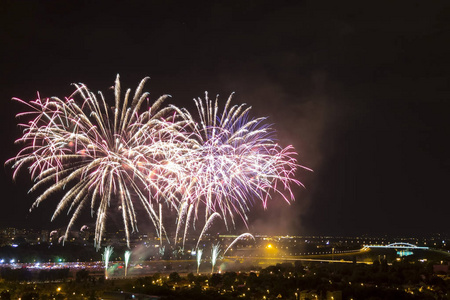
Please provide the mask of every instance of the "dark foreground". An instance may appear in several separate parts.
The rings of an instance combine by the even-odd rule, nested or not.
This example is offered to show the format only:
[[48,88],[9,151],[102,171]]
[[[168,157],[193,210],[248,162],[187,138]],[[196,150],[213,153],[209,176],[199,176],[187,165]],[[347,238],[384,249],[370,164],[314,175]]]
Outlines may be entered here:
[[183,275],[175,272],[128,279],[120,278],[106,280],[103,276],[94,275],[83,269],[72,274],[68,269],[41,271],[35,275],[24,269],[2,269],[0,284],[0,299],[169,299],[233,299],[237,298],[250,299],[348,299],[450,299],[450,281],[444,264],[436,268],[436,262],[421,262],[401,261],[390,264],[382,260],[369,265],[361,264],[345,264],[309,262],[284,263],[258,270],[197,275],[190,273]]

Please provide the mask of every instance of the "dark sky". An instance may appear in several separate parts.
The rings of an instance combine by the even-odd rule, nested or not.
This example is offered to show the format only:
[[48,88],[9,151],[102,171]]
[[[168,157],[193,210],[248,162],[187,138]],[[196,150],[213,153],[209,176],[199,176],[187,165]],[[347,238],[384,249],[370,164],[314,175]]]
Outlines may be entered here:
[[[276,129],[281,143],[295,145],[300,163],[312,168],[314,172],[298,171],[298,177],[307,187],[295,189],[296,200],[291,206],[275,198],[265,212],[257,204],[251,214],[250,232],[342,235],[371,234],[411,235],[449,232],[450,183],[450,5],[448,1],[304,1],[95,1],[4,1],[0,2],[0,78],[2,145],[0,152],[2,162],[13,156],[20,149],[13,144],[20,135],[14,115],[25,108],[11,101],[12,96],[34,101],[37,90],[43,96],[67,96],[74,90],[70,83],[83,82],[92,89],[107,92],[119,72],[123,87],[135,88],[144,75],[152,78],[146,86],[153,100],[163,94],[172,94],[172,104],[190,107],[193,97],[202,97],[207,89],[211,95],[220,94],[223,103],[231,92],[236,92],[235,103],[247,103],[252,106],[253,116],[267,116]],[[9,167],[5,167],[0,179],[1,193],[0,226],[35,227],[54,227],[67,223],[65,218],[51,225],[49,215],[57,202],[46,204],[29,214],[28,210],[37,194],[26,195],[31,183],[24,176],[14,184]]]

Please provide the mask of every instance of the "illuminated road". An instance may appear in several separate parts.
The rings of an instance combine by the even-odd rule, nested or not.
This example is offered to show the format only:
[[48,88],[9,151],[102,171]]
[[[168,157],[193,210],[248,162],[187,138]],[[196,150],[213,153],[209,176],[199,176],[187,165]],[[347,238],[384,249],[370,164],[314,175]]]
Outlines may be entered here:
[[[272,257],[267,256],[251,257],[227,256],[226,259],[231,260],[241,260],[247,262],[252,261],[256,261],[260,264],[264,264],[271,265],[278,263],[285,262],[293,262],[297,261],[314,262],[341,263],[354,263],[354,260],[348,260],[342,259],[351,256],[356,256],[366,254],[371,250],[363,247],[362,249],[342,252],[336,253],[316,254],[310,255],[292,256]],[[356,261],[356,263],[367,264],[372,264],[372,261]]]

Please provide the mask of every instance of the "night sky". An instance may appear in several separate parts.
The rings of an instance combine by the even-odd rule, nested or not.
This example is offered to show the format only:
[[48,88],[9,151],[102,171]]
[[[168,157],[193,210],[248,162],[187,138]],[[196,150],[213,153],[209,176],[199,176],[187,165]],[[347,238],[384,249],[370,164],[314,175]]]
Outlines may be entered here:
[[[21,149],[13,143],[21,134],[14,116],[25,108],[11,100],[12,96],[33,101],[38,90],[42,97],[70,95],[73,90],[71,83],[82,82],[95,91],[101,90],[111,99],[111,88],[118,72],[121,77],[122,87],[134,89],[144,76],[152,77],[146,86],[153,101],[163,94],[173,95],[170,102],[183,107],[192,107],[192,98],[218,94],[223,105],[231,92],[236,92],[233,104],[246,103],[252,106],[252,117],[267,116],[278,132],[278,138],[283,145],[291,144],[297,149],[299,163],[311,168],[315,172],[299,171],[297,176],[307,188],[295,188],[296,201],[290,205],[275,197],[265,212],[257,202],[250,216],[250,233],[358,235],[363,234],[412,235],[449,232],[450,196],[450,4],[447,0],[429,1],[194,1],[189,5],[184,1],[1,1],[0,6],[0,79],[2,144],[0,158],[4,162]],[[57,204],[57,198],[29,213],[29,209],[37,194],[26,195],[31,184],[25,175],[13,183],[11,169],[7,165],[0,174],[1,193],[0,226],[53,228],[67,224],[67,218],[62,217],[55,223],[50,223],[50,215]]]

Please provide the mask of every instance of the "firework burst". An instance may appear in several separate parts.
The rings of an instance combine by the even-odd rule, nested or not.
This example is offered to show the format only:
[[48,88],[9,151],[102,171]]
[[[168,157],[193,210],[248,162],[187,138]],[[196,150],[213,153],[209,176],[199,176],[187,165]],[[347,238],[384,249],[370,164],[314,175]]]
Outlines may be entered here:
[[119,75],[114,85],[115,107],[109,107],[100,91],[98,97],[82,84],[75,84],[76,90],[71,96],[62,100],[58,98],[37,99],[28,103],[19,99],[14,99],[29,106],[29,112],[19,113],[17,117],[30,116],[34,119],[23,125],[24,134],[17,142],[26,145],[11,161],[15,170],[13,178],[22,167],[28,166],[29,172],[35,183],[29,192],[33,192],[42,187],[51,185],[35,200],[32,209],[56,192],[65,191],[53,215],[52,220],[65,209],[72,213],[65,236],[82,210],[90,201],[91,213],[96,213],[95,242],[97,248],[101,247],[101,238],[105,228],[105,221],[108,209],[113,201],[122,213],[126,237],[129,242],[130,232],[137,230],[135,206],[139,204],[143,206],[156,228],[160,223],[161,215],[157,213],[151,200],[161,203],[161,195],[170,200],[170,180],[170,176],[161,176],[158,172],[168,168],[164,154],[183,147],[175,146],[179,137],[176,123],[169,113],[171,108],[159,109],[162,103],[168,96],[163,96],[147,109],[141,109],[148,96],[142,90],[147,78],[141,81],[132,98],[128,89],[122,102]]
[[218,212],[224,221],[228,229],[230,220],[234,227],[236,216],[240,217],[247,226],[248,219],[247,214],[255,199],[260,200],[265,209],[272,192],[280,194],[288,203],[294,199],[290,185],[302,185],[294,176],[297,168],[306,168],[298,164],[295,158],[296,154],[292,146],[283,148],[274,141],[275,131],[264,123],[265,118],[250,119],[249,114],[251,108],[244,105],[231,105],[232,94],[228,99],[222,112],[219,112],[218,98],[214,101],[210,100],[206,94],[205,100],[194,99],[198,112],[199,118],[198,122],[186,109],[173,108],[185,120],[191,148],[187,155],[178,157],[179,163],[188,173],[183,177],[184,181],[180,186],[186,191],[179,207],[178,226],[182,226],[183,221],[187,229],[192,215],[198,218],[198,212],[204,207],[206,223],[212,213]]
[[[75,93],[63,100],[56,98],[39,99],[29,102],[14,98],[30,109],[17,115],[32,120],[20,125],[24,128],[23,135],[17,142],[24,145],[15,158],[9,160],[14,170],[13,178],[22,169],[27,167],[34,184],[29,192],[38,192],[45,188],[34,202],[32,209],[53,195],[63,193],[53,215],[52,220],[66,210],[71,215],[64,239],[84,207],[90,206],[91,214],[96,216],[95,235],[95,245],[99,250],[107,216],[112,206],[121,212],[128,244],[131,233],[138,230],[137,223],[136,206],[143,207],[159,236],[162,250],[163,235],[169,241],[162,219],[168,210],[176,212],[175,245],[179,235],[183,235],[183,245],[189,230],[195,226],[200,214],[204,214],[204,225],[199,241],[215,218],[221,218],[228,230],[238,217],[247,225],[249,211],[254,202],[260,201],[265,208],[273,193],[279,193],[288,203],[293,200],[292,185],[302,185],[295,177],[295,172],[300,166],[295,159],[296,153],[292,146],[282,148],[275,140],[275,131],[265,123],[265,118],[249,118],[251,108],[244,105],[231,105],[231,95],[220,113],[217,97],[214,102],[207,97],[194,100],[198,111],[198,120],[186,110],[172,106],[161,108],[161,104],[169,96],[162,96],[150,106],[146,104],[149,93],[143,93],[143,87],[148,78],[142,80],[133,95],[129,89],[122,95],[118,75],[114,87],[114,107],[109,107],[102,93],[95,95],[84,84],[75,84]],[[164,217],[165,222],[174,222],[173,218]]]

